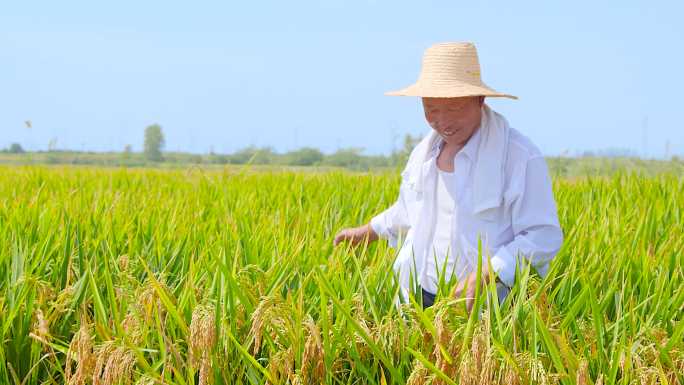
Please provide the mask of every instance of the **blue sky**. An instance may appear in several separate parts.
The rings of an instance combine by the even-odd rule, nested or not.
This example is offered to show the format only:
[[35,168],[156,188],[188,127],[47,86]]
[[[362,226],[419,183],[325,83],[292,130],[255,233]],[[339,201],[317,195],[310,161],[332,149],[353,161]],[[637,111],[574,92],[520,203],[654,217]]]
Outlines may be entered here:
[[[474,41],[479,51],[483,81],[498,90],[519,96],[520,100],[486,99],[489,104],[507,117],[511,125],[530,137],[547,155],[607,148],[628,148],[648,157],[663,157],[669,141],[669,154],[684,154],[684,121],[680,116],[684,83],[684,47],[683,6],[681,2],[589,1],[556,2],[488,1],[327,1],[298,2],[254,1],[228,2],[115,1],[8,2],[0,6],[0,148],[17,141],[30,150],[47,149],[50,139],[56,139],[56,148],[95,151],[122,150],[127,143],[140,151],[146,124],[161,123],[169,150],[231,152],[249,145],[270,146],[281,152],[305,146],[317,147],[328,153],[344,147],[361,147],[369,154],[386,154],[399,145],[404,134],[422,135],[428,130],[418,98],[383,96],[383,92],[407,86],[417,78],[424,49],[438,41]],[[32,128],[25,127],[24,120],[32,121]]]

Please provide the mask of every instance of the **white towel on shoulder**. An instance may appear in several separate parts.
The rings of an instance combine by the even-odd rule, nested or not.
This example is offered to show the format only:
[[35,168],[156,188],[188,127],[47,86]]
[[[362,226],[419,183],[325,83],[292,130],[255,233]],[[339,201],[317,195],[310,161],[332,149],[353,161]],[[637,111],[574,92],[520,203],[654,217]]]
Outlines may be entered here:
[[[510,127],[505,117],[493,110],[485,103],[482,108],[482,116],[480,125],[481,137],[477,153],[477,159],[475,163],[473,192],[474,200],[474,213],[478,214],[501,204],[503,198],[504,180],[504,167],[507,155],[510,131]],[[411,153],[405,171],[408,177],[408,182],[414,190],[421,192],[425,183],[424,178],[425,169],[424,164],[428,159],[429,152],[439,135],[433,128],[419,143]]]

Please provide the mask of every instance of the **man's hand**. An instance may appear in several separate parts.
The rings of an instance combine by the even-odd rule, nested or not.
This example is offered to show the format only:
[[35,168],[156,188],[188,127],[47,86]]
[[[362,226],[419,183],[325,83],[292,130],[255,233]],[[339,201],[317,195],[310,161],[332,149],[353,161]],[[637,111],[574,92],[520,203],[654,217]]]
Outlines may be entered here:
[[333,243],[335,247],[338,244],[343,241],[349,241],[352,245],[356,245],[361,242],[365,240],[369,243],[374,241],[378,239],[378,236],[373,230],[370,223],[359,227],[352,228],[348,228],[344,229],[337,233],[335,237]]
[[[452,293],[452,297],[457,299],[465,297],[466,301],[466,307],[469,314],[474,304],[475,294],[477,283],[477,272],[472,272],[467,276],[465,280],[460,281]],[[485,286],[489,281],[489,274],[485,266],[483,266],[482,271],[482,276],[480,280],[481,288]]]

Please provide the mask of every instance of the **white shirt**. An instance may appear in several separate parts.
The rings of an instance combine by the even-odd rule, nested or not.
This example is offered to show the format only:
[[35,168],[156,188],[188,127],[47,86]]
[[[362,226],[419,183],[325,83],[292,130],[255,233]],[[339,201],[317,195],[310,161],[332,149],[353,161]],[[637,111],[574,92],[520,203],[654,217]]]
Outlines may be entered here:
[[[476,131],[466,144],[455,156],[454,191],[460,191],[455,200],[457,209],[452,216],[451,250],[477,266],[478,246],[478,237],[482,239],[483,259],[489,256],[492,269],[506,286],[511,287],[514,282],[516,267],[523,268],[518,260],[525,259],[543,276],[547,273],[549,263],[562,246],[563,234],[558,221],[556,205],[546,163],[539,149],[523,134],[511,126],[508,147],[508,154],[504,168],[504,201],[487,218],[473,214],[474,199],[472,195],[473,165],[477,157],[481,130]],[[407,175],[402,173],[399,197],[393,205],[371,219],[371,227],[381,237],[388,240],[391,246],[396,247],[401,239],[401,247],[395,261],[395,271],[400,264],[410,263],[414,254],[422,251],[413,249],[413,244],[417,237],[433,237],[431,226],[416,227],[421,215],[431,210],[424,211],[422,206],[427,194],[436,194],[436,173],[428,173],[424,193],[416,192],[407,182]],[[412,274],[422,270],[421,277],[412,276],[416,284],[429,285],[426,266],[428,258],[422,258],[423,264],[422,269],[415,269]],[[436,168],[436,158],[439,153],[440,140],[433,145],[430,153],[429,166]],[[428,218],[423,223],[434,223],[435,218]],[[408,295],[407,290],[401,290],[404,297]],[[471,265],[466,275],[475,269]]]
[[[431,293],[436,293],[439,277],[448,280],[453,268],[454,263],[453,254],[450,247],[452,228],[452,220],[455,204],[454,199],[447,189],[446,184],[451,182],[451,178],[454,176],[454,172],[446,172],[438,169],[436,200],[436,214],[433,223],[433,235],[431,245],[431,250],[427,256],[425,281],[421,282],[421,286]],[[445,274],[440,273],[445,270]],[[444,181],[448,178],[449,182]]]
[[457,209],[456,198],[461,194],[462,184],[457,184],[456,171],[448,172],[442,170],[437,167],[438,172],[436,198],[436,214],[433,223],[433,235],[431,243],[431,251],[426,260],[426,274],[421,285],[425,290],[433,294],[437,292],[440,278],[448,283],[453,277],[460,278],[465,271],[471,270],[464,259],[455,254],[451,248],[451,235],[456,232],[453,226],[453,212]]

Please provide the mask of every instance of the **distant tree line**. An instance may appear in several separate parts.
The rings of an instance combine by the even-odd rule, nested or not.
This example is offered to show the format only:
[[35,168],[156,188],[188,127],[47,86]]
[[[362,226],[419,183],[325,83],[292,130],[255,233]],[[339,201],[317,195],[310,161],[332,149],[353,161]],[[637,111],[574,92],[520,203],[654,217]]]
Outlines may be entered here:
[[[86,164],[108,166],[132,166],[202,164],[226,165],[230,164],[239,165],[251,164],[256,165],[341,167],[356,170],[366,170],[385,167],[400,167],[406,164],[409,154],[421,138],[405,135],[402,146],[388,155],[365,155],[362,148],[355,147],[339,149],[331,154],[325,154],[317,148],[305,147],[282,153],[277,152],[271,147],[263,147],[249,146],[229,154],[218,154],[212,151],[207,154],[196,154],[177,152],[163,152],[165,145],[165,137],[161,126],[155,123],[146,127],[144,131],[143,152],[135,153],[128,143],[121,152],[98,153],[94,152],[81,152],[55,149],[56,138],[52,140],[47,152],[32,152],[26,157],[0,158],[0,162],[22,163],[23,158],[25,163],[69,164]],[[603,150],[586,151],[578,157],[546,157],[552,175],[561,176],[586,175],[590,174],[607,175],[622,169],[645,170],[656,173],[672,170],[679,172],[684,169],[684,162],[674,155],[669,161],[645,160],[639,159],[633,150],[619,148],[611,148]],[[26,152],[19,143],[11,143],[8,148],[0,149],[0,153],[21,154]]]
[[[344,167],[354,169],[368,169],[376,167],[383,167],[394,166],[401,163],[405,163],[411,150],[417,143],[420,138],[405,135],[403,147],[389,156],[379,156],[363,155],[363,148],[351,148],[341,149],[331,154],[325,154],[318,149],[310,147],[304,147],[290,152],[278,153],[271,147],[263,147],[249,146],[231,154],[217,154],[212,151],[206,156],[198,155],[190,155],[186,159],[180,154],[162,153],[165,141],[161,125],[153,124],[145,127],[143,152],[145,160],[155,162],[167,162],[188,161],[190,163],[231,164],[282,165],[303,166],[329,166]],[[128,145],[124,151],[125,158],[131,159],[131,149]]]
[[12,143],[8,148],[2,149],[1,148],[0,152],[7,153],[17,154],[24,153],[25,151],[22,146],[18,143]]
[[271,147],[263,147],[249,146],[231,154],[220,154],[210,153],[207,159],[207,163],[222,164],[262,164],[302,166],[325,166],[344,167],[359,170],[365,170],[377,167],[390,167],[406,163],[408,156],[420,138],[406,134],[402,148],[395,151],[388,156],[382,155],[364,155],[362,148],[355,147],[339,149],[331,154],[325,154],[317,148],[306,147],[283,153],[278,153]]

